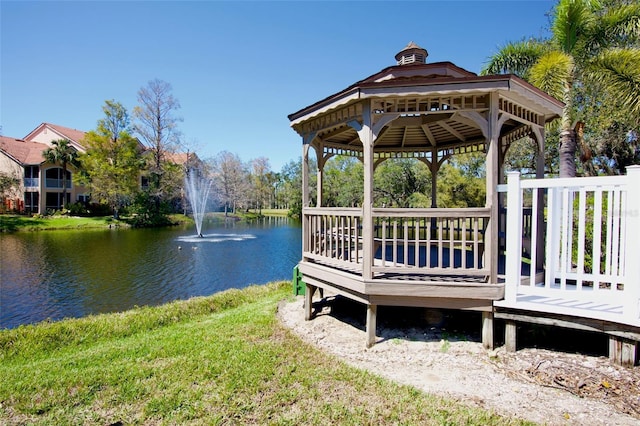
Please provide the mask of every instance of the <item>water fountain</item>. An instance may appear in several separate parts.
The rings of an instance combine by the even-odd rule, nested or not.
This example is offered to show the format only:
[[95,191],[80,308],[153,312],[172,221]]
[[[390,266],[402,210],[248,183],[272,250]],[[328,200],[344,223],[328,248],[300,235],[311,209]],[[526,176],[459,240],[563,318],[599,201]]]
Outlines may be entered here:
[[201,170],[195,169],[191,169],[187,170],[185,178],[185,185],[187,198],[191,206],[196,228],[197,236],[201,238],[203,237],[202,230],[202,224],[206,211],[208,198],[212,185],[212,179],[204,174]]

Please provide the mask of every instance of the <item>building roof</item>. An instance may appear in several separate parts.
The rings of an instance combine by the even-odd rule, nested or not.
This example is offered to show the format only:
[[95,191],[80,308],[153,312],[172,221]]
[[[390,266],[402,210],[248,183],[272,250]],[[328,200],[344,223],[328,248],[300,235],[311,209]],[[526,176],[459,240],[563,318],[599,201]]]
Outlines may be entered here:
[[[2,138],[12,141],[18,141],[22,144],[17,144],[13,142],[7,142],[6,145],[15,155],[6,153],[17,161],[23,164],[41,164],[44,160],[42,156],[42,151],[49,147],[46,143],[42,143],[34,141],[37,139],[44,141],[41,135],[47,131],[54,133],[55,137],[45,137],[46,141],[58,139],[67,139],[72,142],[71,146],[84,152],[86,148],[82,142],[87,132],[55,124],[43,122],[22,139]],[[171,153],[167,152],[165,156],[167,160],[175,164],[184,165],[191,161],[199,159],[195,153],[180,153],[182,152]],[[136,138],[139,147],[142,152],[146,151],[145,146]],[[25,163],[24,159],[28,157],[29,162]]]
[[0,136],[0,151],[4,153],[18,163],[22,165],[40,165],[44,160],[42,152],[49,147],[45,144],[27,141],[4,136]]
[[24,137],[24,140],[30,140],[44,128],[47,128],[53,131],[62,137],[74,142],[80,142],[84,137],[86,132],[79,130],[66,127],[50,123],[43,122],[33,130],[29,134]]
[[363,155],[360,131],[367,121],[375,135],[375,154],[387,158],[409,155],[434,160],[455,153],[486,149],[492,127],[489,114],[492,110],[499,116],[499,136],[509,142],[527,136],[546,123],[560,116],[564,104],[514,75],[497,75],[481,76],[448,62],[423,63],[422,57],[427,51],[411,42],[398,55],[398,65],[390,66],[288,116],[292,128],[308,143],[316,142],[326,155],[343,154],[357,156]]
[[79,142],[84,138],[86,132],[79,130],[66,127],[49,123],[43,123],[72,141]]
[[503,88],[520,87],[554,109],[561,109],[564,104],[534,86],[514,75],[495,75],[481,76],[457,66],[449,61],[425,64],[415,64],[411,66],[397,65],[388,67],[347,87],[341,91],[327,97],[288,116],[293,125],[303,117],[320,113],[352,102],[356,102],[365,97],[375,97],[386,90],[395,88],[409,92],[415,90],[422,93],[447,94],[457,90],[471,91],[492,86]]
[[71,145],[82,152],[86,149],[81,141],[84,139],[86,132],[50,123],[43,122],[23,138],[27,141],[36,141],[45,142],[39,135],[46,135],[47,131],[49,131],[56,135],[55,137],[45,136],[47,141],[58,139],[67,139],[72,142]]
[[171,162],[175,164],[182,165],[186,164],[189,158],[189,154],[185,153],[175,152],[176,153],[166,152],[165,155],[166,160]]

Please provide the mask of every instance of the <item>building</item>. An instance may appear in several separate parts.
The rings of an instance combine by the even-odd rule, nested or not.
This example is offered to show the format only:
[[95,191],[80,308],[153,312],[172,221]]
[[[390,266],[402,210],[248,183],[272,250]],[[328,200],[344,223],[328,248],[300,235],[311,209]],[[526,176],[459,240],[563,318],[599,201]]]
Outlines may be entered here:
[[[70,145],[80,153],[87,152],[82,142],[87,132],[49,123],[42,123],[22,139],[0,136],[0,172],[17,178],[20,182],[19,187],[6,195],[3,201],[4,210],[31,213],[45,213],[49,210],[58,210],[60,205],[78,202],[89,202],[90,196],[86,188],[73,182],[73,174],[77,172],[73,165],[67,165],[66,186],[66,200],[63,200],[63,171],[61,165],[46,163],[42,152],[51,147],[53,141],[65,139],[70,141]],[[201,163],[195,153],[166,153],[166,160],[178,166],[182,172],[187,167],[197,167]],[[148,186],[148,176],[141,170],[140,177],[140,187],[145,190]],[[171,202],[177,210],[181,210],[183,202],[181,196]],[[148,155],[149,151],[139,142],[140,155]]]
[[7,197],[4,204],[7,210],[32,213],[43,213],[51,209],[58,209],[60,205],[79,201],[83,202],[88,200],[88,195],[84,187],[77,185],[73,182],[73,175],[76,171],[72,165],[67,165],[66,182],[66,200],[62,200],[64,189],[64,172],[61,165],[48,163],[44,160],[43,152],[51,146],[53,141],[64,139],[69,140],[71,146],[79,152],[85,151],[81,142],[86,132],[48,123],[42,123],[21,140],[4,136],[0,138],[0,171],[16,177],[20,180],[19,188]]

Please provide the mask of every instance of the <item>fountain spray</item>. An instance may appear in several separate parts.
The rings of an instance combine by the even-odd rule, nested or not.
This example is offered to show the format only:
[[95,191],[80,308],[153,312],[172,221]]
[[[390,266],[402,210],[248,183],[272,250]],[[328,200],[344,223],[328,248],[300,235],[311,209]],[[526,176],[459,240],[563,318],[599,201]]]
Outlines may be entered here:
[[212,185],[212,179],[204,174],[200,170],[192,168],[187,170],[185,178],[185,185],[187,197],[191,206],[196,227],[197,236],[202,238],[202,224],[204,216],[206,212],[208,198]]

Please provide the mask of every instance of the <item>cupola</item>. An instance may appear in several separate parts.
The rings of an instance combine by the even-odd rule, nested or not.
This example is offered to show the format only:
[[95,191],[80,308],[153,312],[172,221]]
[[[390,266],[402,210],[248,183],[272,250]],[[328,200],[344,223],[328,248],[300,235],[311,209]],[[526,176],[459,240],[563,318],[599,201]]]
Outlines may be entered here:
[[397,60],[397,65],[401,65],[422,64],[426,63],[426,59],[428,55],[427,50],[422,48],[416,44],[412,40],[408,45],[395,55],[395,59]]

